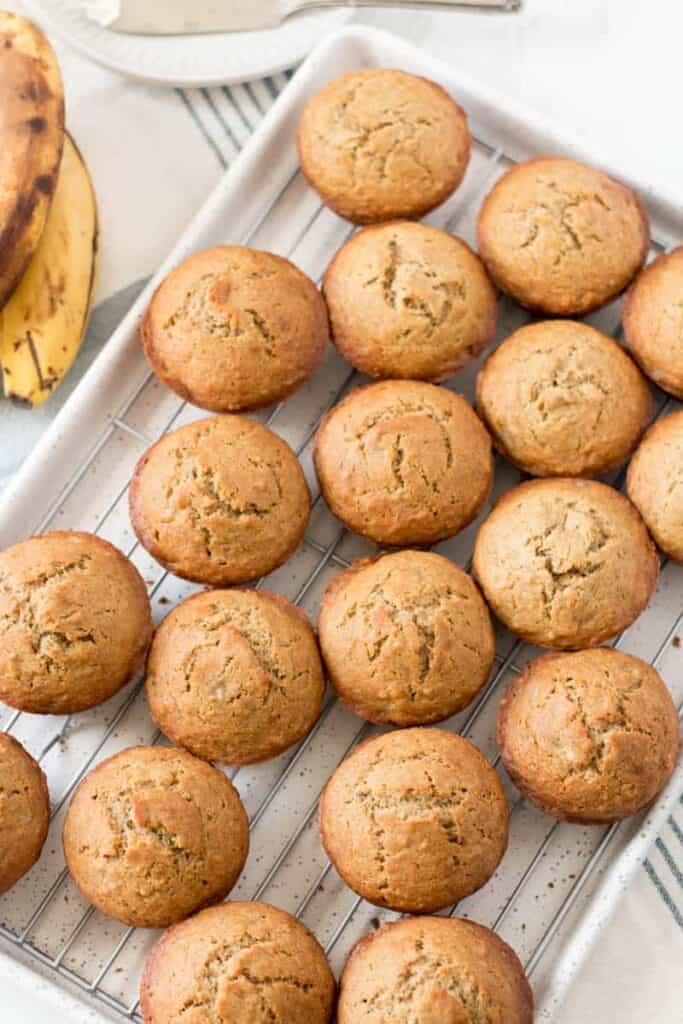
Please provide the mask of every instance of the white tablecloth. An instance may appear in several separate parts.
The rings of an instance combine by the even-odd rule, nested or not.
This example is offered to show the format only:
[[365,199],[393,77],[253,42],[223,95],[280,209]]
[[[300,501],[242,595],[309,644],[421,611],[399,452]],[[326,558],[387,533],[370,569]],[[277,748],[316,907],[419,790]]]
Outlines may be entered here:
[[[144,281],[154,270],[285,81],[285,75],[251,87],[207,93],[149,88],[100,69],[55,41],[66,84],[68,124],[91,168],[99,201],[102,238],[102,255],[92,327],[76,366],[63,387],[41,409],[29,412],[0,402],[0,485],[11,476],[101,347]],[[588,141],[610,161],[646,181],[683,194],[683,165],[679,105],[683,84],[680,45],[683,17],[678,0],[665,0],[647,7],[635,0],[526,0],[524,12],[518,16],[366,13],[362,19],[392,29],[562,123]],[[560,1023],[674,1024],[683,1021],[681,970],[683,963],[683,809],[679,808],[650,854],[565,1005]],[[13,1024],[52,1024],[53,1013],[38,997],[4,990],[2,1019]]]

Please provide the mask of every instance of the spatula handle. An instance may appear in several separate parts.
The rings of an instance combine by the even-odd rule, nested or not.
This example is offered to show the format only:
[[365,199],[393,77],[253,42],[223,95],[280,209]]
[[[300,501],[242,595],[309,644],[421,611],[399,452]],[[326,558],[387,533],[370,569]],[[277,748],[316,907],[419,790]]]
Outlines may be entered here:
[[436,10],[452,10],[473,8],[503,11],[516,11],[522,6],[522,0],[340,0],[294,0],[285,0],[285,6],[288,14],[305,10],[336,7],[425,9]]

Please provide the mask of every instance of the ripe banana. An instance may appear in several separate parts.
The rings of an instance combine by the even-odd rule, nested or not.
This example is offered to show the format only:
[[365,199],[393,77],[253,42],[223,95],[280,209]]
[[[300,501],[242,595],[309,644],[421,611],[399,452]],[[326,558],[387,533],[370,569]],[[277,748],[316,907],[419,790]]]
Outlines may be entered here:
[[41,404],[53,391],[71,365],[79,349],[86,329],[94,285],[98,234],[96,202],[88,170],[73,140],[67,134],[53,201],[44,231],[29,267],[9,301],[0,312],[0,357],[5,395],[15,400],[34,406]]
[[0,11],[0,137],[2,144],[0,155],[0,307],[4,304],[18,283],[39,243],[54,194],[64,139],[64,105],[61,73],[53,50],[43,35],[30,21],[9,12]]

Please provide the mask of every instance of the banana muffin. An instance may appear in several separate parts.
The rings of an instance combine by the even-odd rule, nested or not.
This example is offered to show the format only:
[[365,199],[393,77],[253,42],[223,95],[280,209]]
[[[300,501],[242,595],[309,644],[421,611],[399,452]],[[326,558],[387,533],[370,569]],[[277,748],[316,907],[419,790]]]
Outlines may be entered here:
[[478,220],[478,249],[497,286],[524,306],[541,313],[564,316],[580,316],[608,302],[623,291],[644,263],[649,244],[649,221],[640,200],[632,190],[594,168],[570,159],[554,156],[541,156],[513,166],[500,178],[483,203]]
[[570,478],[531,480],[507,492],[497,503],[479,531],[475,544],[473,562],[474,574],[492,611],[507,628],[524,640],[542,646],[571,649],[596,646],[628,627],[645,607],[655,587],[659,569],[657,554],[639,514],[625,496],[600,482]]
[[333,513],[355,532],[381,544],[401,546],[431,544],[456,534],[475,518],[488,497],[493,477],[493,461],[489,433],[463,397],[427,382],[385,381],[356,389],[327,414],[316,435],[313,458],[323,496]]
[[13,707],[27,712],[64,715],[86,709],[105,701],[131,680],[142,666],[153,629],[147,589],[135,566],[121,551],[95,535],[82,532],[57,531],[28,539],[0,552],[0,620],[2,624],[3,656],[0,668],[0,699]]
[[79,785],[69,806],[64,827],[64,848],[67,865],[81,892],[102,912],[128,925],[161,928],[180,920],[205,905],[223,899],[232,889],[247,859],[249,836],[247,817],[237,792],[223,772],[182,750],[159,747],[136,747],[126,749],[98,765]]
[[466,114],[437,83],[390,68],[352,71],[333,79],[307,102],[299,125],[297,141],[302,171],[324,202],[340,215],[359,224],[404,217],[418,218],[441,203],[459,186],[469,163],[471,140]]
[[319,826],[323,845],[332,863],[347,885],[369,902],[403,912],[416,913],[439,910],[469,895],[485,884],[497,868],[508,842],[508,807],[499,776],[479,751],[468,740],[440,729],[415,728],[387,733],[364,742],[334,771],[322,794],[319,811]]
[[612,339],[585,323],[565,320],[553,320],[527,325],[512,333],[487,360],[477,377],[477,407],[501,453],[522,470],[536,476],[599,476],[623,462],[634,450],[651,417],[652,403],[649,386],[635,364]]
[[179,577],[215,586],[228,585],[252,581],[281,565],[291,556],[302,540],[310,512],[310,496],[301,467],[289,446],[268,428],[252,420],[233,414],[195,421],[165,435],[145,452],[136,466],[129,493],[131,523],[141,543],[159,563]]
[[351,950],[341,978],[337,1017],[338,1024],[493,1024],[533,1024],[533,995],[520,961],[512,949],[491,930],[469,920],[439,917],[414,917],[393,922],[363,937]]
[[303,611],[278,595],[261,590],[212,590],[189,597],[166,616],[154,636],[147,663],[146,693],[153,718],[166,736],[202,758],[227,764],[246,764],[276,756],[302,738],[317,719],[324,690],[324,678],[314,633]]
[[627,293],[623,311],[623,325],[626,344],[645,373],[661,388],[683,400],[683,246],[667,254],[660,255],[641,272]]
[[332,338],[337,348],[355,368],[372,377],[422,379],[436,382],[447,379],[479,354],[492,339],[496,328],[498,311],[496,293],[481,262],[465,242],[431,226],[407,221],[372,226],[357,233],[339,250],[325,273],[323,289],[329,310]]
[[45,776],[39,765],[20,743],[7,733],[0,732],[0,895],[9,889],[37,862],[48,833],[50,809],[48,789]]
[[186,259],[163,280],[154,294],[141,325],[141,342],[152,369],[172,390],[195,405],[216,412],[238,411],[265,406],[289,396],[319,367],[329,332],[325,304],[315,284],[289,261],[273,254],[239,246],[221,246],[199,252]]
[[683,422],[683,411],[679,410],[658,420],[645,435],[630,464],[627,479],[628,495],[641,514],[653,538],[664,553],[677,562],[683,563]]
[[404,726],[427,724],[444,719],[466,707],[487,680],[495,654],[495,640],[488,610],[472,578],[447,559],[435,553],[408,550],[359,561],[332,580],[324,595],[318,623],[319,640],[329,677],[342,701],[360,716],[375,722]]
[[144,1024],[165,1024],[182,1019],[198,1024],[207,1021],[242,1024],[327,1024],[331,1020],[335,990],[334,978],[321,947],[311,933],[293,917],[278,908],[260,902],[234,902],[207,909],[167,931],[156,944],[147,960],[141,983],[141,1010]]
[[507,772],[524,795],[547,814],[565,820],[586,824],[612,822],[642,810],[654,800],[673,772],[680,746],[678,715],[668,691],[655,669],[642,660],[610,647],[569,653],[549,653],[531,662],[510,686],[500,706],[497,727],[498,742]]

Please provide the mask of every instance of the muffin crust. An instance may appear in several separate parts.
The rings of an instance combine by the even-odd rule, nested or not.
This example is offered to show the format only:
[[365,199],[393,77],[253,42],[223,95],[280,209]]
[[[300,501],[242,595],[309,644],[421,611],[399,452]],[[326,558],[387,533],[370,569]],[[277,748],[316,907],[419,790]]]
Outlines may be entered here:
[[514,331],[487,360],[477,377],[477,407],[501,453],[524,471],[537,476],[597,476],[617,466],[632,453],[650,419],[652,408],[650,388],[635,364],[612,339],[587,324],[573,321],[554,320],[531,324]]
[[20,743],[7,733],[0,733],[0,894],[9,890],[37,861],[48,834],[50,806],[46,778],[39,765],[23,747]]
[[194,1022],[215,1021],[255,1024],[326,1024],[331,1020],[335,986],[333,976],[322,950],[313,936],[302,924],[280,909],[259,902],[234,902],[208,909],[168,930],[156,944],[146,963],[141,983],[141,1008],[144,1024],[166,1024],[185,1018]]
[[683,478],[680,471],[683,466],[683,411],[679,410],[658,420],[645,435],[630,464],[627,479],[627,489],[629,497],[639,511],[656,543],[667,556],[678,562],[683,562]]
[[324,689],[324,678],[314,633],[303,611],[281,597],[262,590],[214,590],[192,596],[173,609],[162,622],[153,639],[147,663],[146,692],[152,716],[164,733],[199,757],[227,764],[244,764],[275,757],[303,737],[318,717]]
[[164,436],[146,451],[136,466],[129,493],[131,523],[140,541],[159,563],[180,577],[216,586],[252,581],[285,562],[298,547],[307,524],[310,510],[310,495],[300,466],[290,447],[269,429],[245,417],[227,415],[195,421]]
[[500,780],[491,765],[470,742],[445,730],[416,728],[381,735],[363,743],[338,767],[323,790],[319,813],[319,826],[325,851],[347,885],[371,903],[404,912],[417,913],[441,909],[476,891],[490,878],[504,854],[508,837],[508,808]]
[[661,388],[679,398],[683,398],[683,306],[680,299],[683,294],[683,247],[679,247],[670,253],[661,255],[648,265],[636,279],[626,296],[623,312],[623,326],[627,346],[645,373]]
[[596,646],[629,626],[645,607],[655,587],[659,568],[656,552],[638,512],[623,495],[604,484],[594,481],[559,478],[529,481],[504,494],[483,524],[475,542],[473,565],[474,574],[492,611],[514,634],[529,642],[544,646],[570,649]]
[[357,562],[333,580],[325,592],[318,624],[321,648],[329,676],[340,698],[359,715],[372,721],[400,726],[427,724],[450,717],[469,703],[487,680],[495,653],[495,639],[487,608],[472,578],[447,559],[434,553],[407,550]]
[[513,166],[500,178],[485,200],[478,219],[478,249],[491,275],[500,288],[528,308],[551,315],[580,316],[606,303],[624,290],[644,262],[649,244],[649,223],[641,202],[633,191],[594,168],[570,159],[553,156],[541,156]]
[[643,809],[658,795],[673,771],[680,747],[678,716],[669,693],[655,669],[640,659],[609,647],[570,653],[550,653],[530,663],[512,683],[499,708],[497,731],[498,741],[504,764],[513,781],[529,800],[554,817],[586,824],[615,821]]
[[173,270],[156,289],[141,326],[141,342],[152,369],[172,390],[199,407],[216,412],[238,411],[265,406],[289,396],[313,373],[322,359],[328,331],[325,303],[312,281],[289,261],[273,254],[239,246],[221,246],[195,253]]
[[300,122],[297,139],[301,167],[310,184],[318,191],[324,202],[342,216],[359,224],[404,217],[419,217],[444,201],[460,185],[469,161],[471,141],[466,114],[438,84],[426,79],[388,68],[347,72],[331,81],[308,101]]
[[125,750],[101,763],[79,784],[68,810],[64,828],[64,851],[69,870],[84,895],[104,913],[132,926],[163,927],[183,918],[208,903],[223,899],[234,885],[244,865],[248,849],[248,820],[236,790],[224,773],[181,750],[158,747],[136,747]]
[[533,1024],[533,996],[521,964],[513,950],[492,931],[469,920],[439,917],[415,917],[393,922],[363,937],[352,949],[341,977],[337,1020],[339,1024],[449,1024]]
[[486,500],[492,483],[493,464],[489,434],[463,397],[428,383],[408,381],[385,381],[354,390],[325,417],[315,438],[314,462],[323,495],[334,514],[351,529],[383,545],[431,544],[456,534],[473,520]]
[[4,655],[0,669],[0,699],[11,706],[32,713],[67,714],[95,706],[113,695],[140,670],[152,632],[151,612],[146,587],[135,566],[121,551],[97,536],[81,532],[56,531],[22,541],[0,553],[0,631]]
[[496,293],[480,260],[463,241],[431,226],[407,221],[371,226],[354,235],[336,254],[325,275],[323,289],[328,304],[333,342],[349,362],[361,372],[377,378],[411,378],[437,382],[449,378],[481,352],[495,334],[498,315]]

